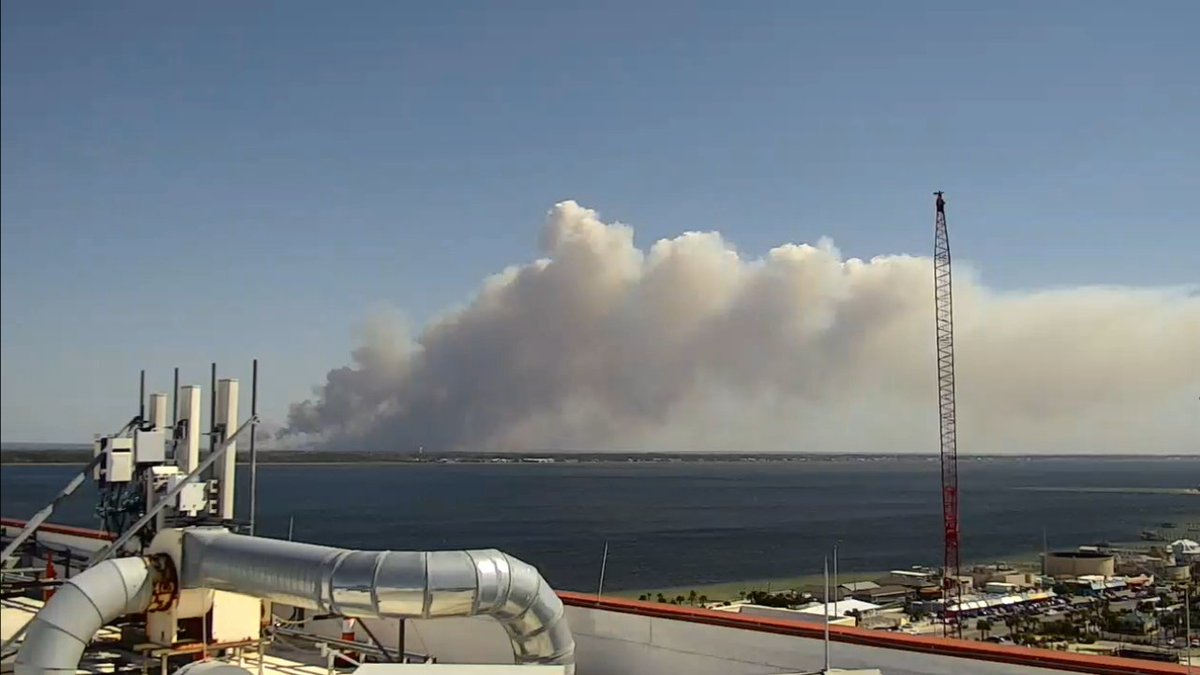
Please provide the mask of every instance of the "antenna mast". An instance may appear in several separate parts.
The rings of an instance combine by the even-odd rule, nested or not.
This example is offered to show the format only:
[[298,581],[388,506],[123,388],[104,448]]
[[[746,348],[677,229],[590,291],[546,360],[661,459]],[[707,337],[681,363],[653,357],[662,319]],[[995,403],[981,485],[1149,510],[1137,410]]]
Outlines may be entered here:
[[945,201],[942,191],[937,191],[934,259],[937,367],[938,371],[940,447],[944,535],[943,592],[944,604],[944,634],[961,637],[962,629],[958,622],[951,626],[951,605],[961,605],[960,564],[960,544],[956,431],[951,255],[945,213]]

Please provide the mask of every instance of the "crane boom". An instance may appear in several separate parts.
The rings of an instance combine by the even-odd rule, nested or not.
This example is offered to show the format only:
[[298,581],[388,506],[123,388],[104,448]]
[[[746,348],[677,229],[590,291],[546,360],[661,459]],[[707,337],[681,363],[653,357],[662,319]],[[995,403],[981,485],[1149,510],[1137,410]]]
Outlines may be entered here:
[[950,607],[961,603],[961,586],[959,582],[960,558],[959,502],[956,433],[954,353],[953,342],[953,313],[951,259],[943,192],[934,192],[936,199],[936,211],[934,265],[937,362],[938,374],[940,446],[944,541],[943,592],[945,612],[944,633],[961,636],[961,625],[956,620],[952,627]]

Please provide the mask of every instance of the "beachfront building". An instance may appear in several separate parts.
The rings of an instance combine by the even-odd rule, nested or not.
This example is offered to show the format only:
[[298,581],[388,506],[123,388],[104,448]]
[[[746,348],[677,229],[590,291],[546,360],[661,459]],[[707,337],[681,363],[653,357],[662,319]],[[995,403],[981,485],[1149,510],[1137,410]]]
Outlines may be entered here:
[[873,587],[858,589],[845,594],[856,600],[882,605],[899,602],[915,595],[914,589],[904,586],[893,584],[884,585],[872,584]]
[[983,588],[990,583],[998,583],[1009,584],[1020,590],[1037,587],[1040,583],[1039,575],[1028,572],[1023,572],[1007,565],[1001,564],[993,564],[991,565],[977,565],[972,568],[970,574],[975,588]]
[[[767,606],[744,602],[738,602],[712,608],[719,611],[726,612],[748,617],[755,617],[813,624],[824,624],[824,616],[819,612],[811,612],[795,609]],[[845,626],[856,626],[856,619],[852,616],[838,616],[831,613],[829,621],[830,625]]]
[[1171,543],[1170,548],[1171,552],[1177,563],[1182,564],[1200,563],[1200,543],[1189,539],[1180,539]]
[[1051,552],[1045,558],[1045,574],[1054,578],[1067,577],[1078,577],[1090,575],[1106,577],[1112,577],[1115,573],[1115,556],[1110,553],[1092,550],[1076,550]]

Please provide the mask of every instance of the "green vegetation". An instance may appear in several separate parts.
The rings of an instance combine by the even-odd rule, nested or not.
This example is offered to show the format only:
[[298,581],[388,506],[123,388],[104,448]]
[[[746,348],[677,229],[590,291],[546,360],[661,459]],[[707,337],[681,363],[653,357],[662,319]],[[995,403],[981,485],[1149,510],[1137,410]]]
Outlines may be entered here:
[[[649,599],[653,599],[656,593],[661,592],[669,599],[681,594],[686,595],[694,589],[698,595],[697,601],[702,605],[705,601],[699,600],[699,594],[703,594],[708,602],[731,601],[742,599],[757,591],[771,593],[792,591],[801,592],[808,592],[819,598],[823,592],[823,575],[815,574],[806,576],[761,580],[738,581],[692,586],[663,588],[641,589],[614,593],[619,597],[638,598],[645,596]],[[886,570],[846,573],[839,576],[839,583],[874,580],[886,575]]]

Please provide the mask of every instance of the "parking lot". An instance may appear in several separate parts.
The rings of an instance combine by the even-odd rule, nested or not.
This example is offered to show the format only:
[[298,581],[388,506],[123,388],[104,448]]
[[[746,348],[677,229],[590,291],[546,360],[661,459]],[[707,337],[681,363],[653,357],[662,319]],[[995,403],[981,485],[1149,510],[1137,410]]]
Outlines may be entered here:
[[993,626],[992,634],[996,634],[996,629],[1005,624],[1006,619],[1015,618],[1025,619],[1036,618],[1041,621],[1057,621],[1065,618],[1069,615],[1089,611],[1098,605],[1106,602],[1109,611],[1119,613],[1127,610],[1132,612],[1143,601],[1157,597],[1151,589],[1133,591],[1127,590],[1111,590],[1091,595],[1060,595],[1043,599],[966,611],[959,615],[965,629],[973,629],[977,620],[982,618],[990,621]]

